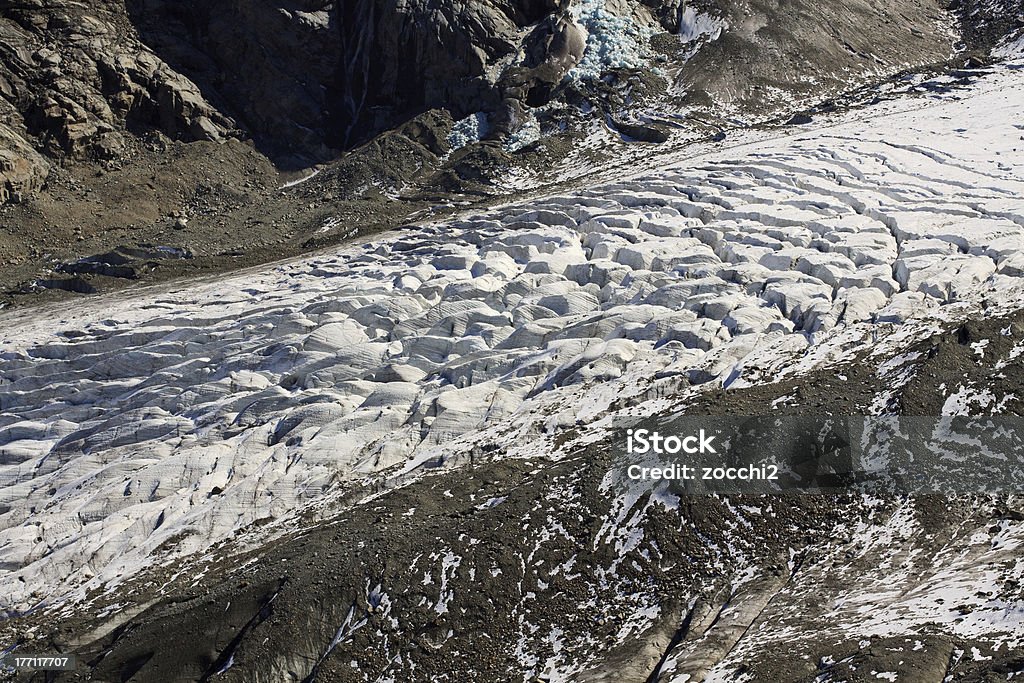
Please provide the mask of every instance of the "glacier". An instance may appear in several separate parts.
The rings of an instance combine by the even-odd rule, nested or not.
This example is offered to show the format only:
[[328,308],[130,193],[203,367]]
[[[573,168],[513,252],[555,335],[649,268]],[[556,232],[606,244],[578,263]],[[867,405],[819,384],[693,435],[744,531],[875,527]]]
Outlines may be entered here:
[[[594,439],[626,396],[634,414],[668,410],[694,392],[759,384],[848,358],[854,349],[897,350],[941,321],[962,320],[1024,305],[1024,169],[1021,154],[1024,65],[1012,61],[992,67],[968,86],[942,88],[817,120],[813,125],[747,133],[747,139],[682,153],[653,167],[617,170],[587,189],[532,199],[447,221],[408,227],[297,260],[186,284],[140,288],[118,298],[0,313],[0,609],[10,615],[73,603],[98,590],[110,591],[152,566],[205,552],[221,542],[244,542],[253,527],[281,533],[299,516],[438,468],[455,466],[497,443],[511,455],[553,454],[566,445],[558,436],[591,424],[583,440]],[[881,633],[906,610],[897,603],[871,623]]]

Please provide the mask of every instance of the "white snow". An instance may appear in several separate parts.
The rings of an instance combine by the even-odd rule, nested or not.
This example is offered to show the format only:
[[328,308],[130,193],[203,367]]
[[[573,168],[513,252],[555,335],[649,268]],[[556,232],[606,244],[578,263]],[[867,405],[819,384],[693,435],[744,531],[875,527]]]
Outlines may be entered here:
[[705,38],[710,41],[716,41],[727,27],[727,21],[696,11],[693,7],[686,6],[680,16],[680,23],[678,33],[680,40],[685,43],[693,43]]
[[626,7],[608,9],[609,0],[581,0],[570,7],[576,23],[586,32],[587,40],[583,58],[568,74],[567,78],[576,80],[597,79],[607,70],[617,68],[640,68],[645,62],[645,57],[649,50],[648,44],[657,24],[648,16],[644,22]]
[[461,119],[454,124],[452,130],[447,139],[452,151],[454,151],[481,140],[488,134],[489,130],[488,118],[486,112],[478,112]]
[[316,169],[306,175],[284,183],[278,188],[281,190],[288,189],[304,183],[320,174],[323,169]]
[[1024,32],[1015,37],[1009,37],[993,51],[993,56],[997,58],[1008,60],[1024,60]]

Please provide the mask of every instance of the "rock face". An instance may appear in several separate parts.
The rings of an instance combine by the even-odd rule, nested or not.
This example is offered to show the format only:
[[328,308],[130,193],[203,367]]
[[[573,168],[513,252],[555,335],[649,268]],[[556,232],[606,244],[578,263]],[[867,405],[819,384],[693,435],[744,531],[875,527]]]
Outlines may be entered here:
[[415,0],[398,8],[383,0],[350,0],[340,3],[341,48],[345,63],[339,75],[336,119],[343,133],[340,143],[346,146],[377,130],[389,127],[410,112],[440,106],[449,106],[458,118],[483,109],[492,109],[498,105],[499,97],[488,69],[500,60],[515,57],[523,29],[545,17],[555,3],[539,2],[516,3],[506,1],[430,3],[425,0]]
[[212,92],[242,120],[271,155],[304,154],[311,158],[328,158],[332,150],[349,149],[429,109],[446,108],[457,118],[482,110],[495,111],[505,95],[498,82],[507,65],[523,66],[510,87],[530,89],[540,83],[552,90],[582,55],[585,39],[565,13],[565,0],[491,0],[484,2],[432,2],[421,0],[399,4],[377,0],[348,0],[341,2],[283,2],[258,4],[235,2],[171,2],[164,0],[136,0],[127,6],[146,43]]
[[275,159],[300,163],[296,157],[304,157],[306,164],[332,156],[326,146],[331,136],[330,101],[335,79],[343,64],[337,4],[328,2],[244,2],[233,0],[208,2],[151,0],[131,0],[125,7],[142,40],[171,65],[200,85],[203,91],[241,123],[265,153]]
[[953,53],[956,36],[943,1],[880,3],[869,0],[854,0],[838,3],[824,3],[813,0],[799,0],[782,4],[764,0],[713,0],[708,12],[725,24],[721,34],[686,62],[676,77],[676,87],[687,91],[689,100],[696,104],[706,99],[748,116],[770,111],[781,104],[822,95],[822,90],[835,92],[858,81],[893,73],[919,65],[941,62]]
[[481,111],[491,119],[490,135],[506,138],[532,122],[531,107],[571,101],[616,117],[632,139],[664,140],[632,124],[645,100],[722,107],[757,116],[786,104],[948,57],[954,40],[950,16],[940,10],[939,1],[877,4],[866,2],[780,4],[748,0],[720,0],[693,5],[671,0],[493,0],[479,2],[416,0],[397,4],[388,0],[279,0],[275,2],[131,0],[125,5],[97,0],[89,3],[25,3],[0,7],[0,93],[10,110],[12,131],[54,158],[111,160],[130,156],[131,137],[153,129],[180,140],[220,140],[231,136],[253,138],[260,150],[286,168],[329,160],[432,109],[446,109],[455,121]]
[[4,40],[0,59],[2,94],[19,115],[11,119],[17,134],[32,136],[50,156],[74,160],[119,158],[125,151],[125,134],[134,126],[151,126],[184,140],[217,140],[233,133],[235,125],[207,102],[194,83],[171,68],[133,37],[116,5],[95,4],[88,7],[76,3],[28,4],[0,8],[0,32]]
[[0,124],[0,203],[21,201],[41,188],[49,171],[49,165],[44,158],[26,143],[24,139],[7,126]]
[[[953,4],[963,19],[963,33],[968,47],[983,53],[993,45],[1006,41],[1020,38],[1024,29],[1024,6],[1016,0],[959,0]],[[985,54],[980,57],[985,60]]]

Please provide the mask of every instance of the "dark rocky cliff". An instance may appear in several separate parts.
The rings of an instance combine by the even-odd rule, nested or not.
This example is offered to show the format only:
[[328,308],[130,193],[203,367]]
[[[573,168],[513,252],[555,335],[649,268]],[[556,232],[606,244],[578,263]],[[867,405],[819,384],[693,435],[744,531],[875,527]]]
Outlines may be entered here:
[[726,28],[688,68],[652,51],[626,68],[607,58],[591,76],[636,68],[676,74],[674,86],[718,100],[752,102],[765,87],[787,87],[815,76],[819,87],[835,86],[842,74],[883,74],[904,66],[941,61],[951,49],[953,32],[938,3],[800,3],[783,7],[760,1],[698,3],[697,10],[675,0],[611,3],[599,10],[561,0],[500,0],[438,3],[419,0],[398,5],[382,0],[247,2],[170,2],[166,0],[131,0],[126,3],[7,2],[0,6],[0,93],[8,127],[3,138],[35,169],[35,179],[8,193],[38,190],[47,168],[13,139],[18,138],[52,158],[110,160],[126,154],[126,139],[152,129],[182,141],[252,138],[263,153],[280,164],[299,166],[330,159],[430,109],[447,109],[456,120],[480,110],[493,115],[511,101],[534,107],[558,98],[565,74],[603,39],[608,50],[621,49],[616,23],[637,26],[640,42],[657,33],[678,33],[685,28],[684,12],[719,19]]

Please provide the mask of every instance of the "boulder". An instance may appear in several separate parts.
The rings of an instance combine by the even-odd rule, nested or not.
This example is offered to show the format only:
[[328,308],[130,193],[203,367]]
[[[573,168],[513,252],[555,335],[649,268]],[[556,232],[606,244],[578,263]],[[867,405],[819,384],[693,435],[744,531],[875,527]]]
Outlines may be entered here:
[[19,202],[30,196],[42,188],[50,169],[50,164],[19,135],[6,125],[0,124],[0,204],[11,202]]

